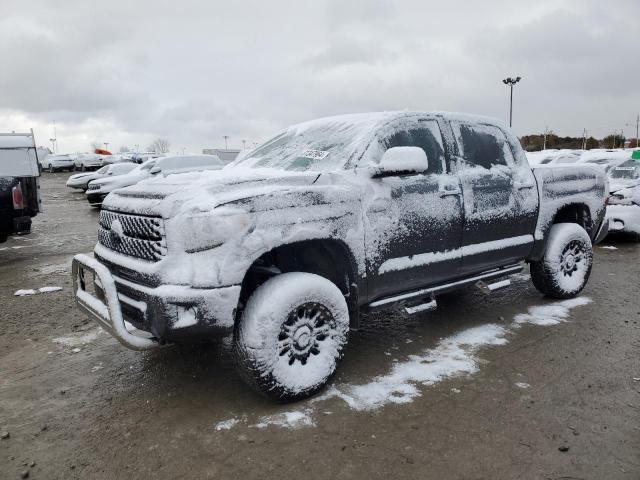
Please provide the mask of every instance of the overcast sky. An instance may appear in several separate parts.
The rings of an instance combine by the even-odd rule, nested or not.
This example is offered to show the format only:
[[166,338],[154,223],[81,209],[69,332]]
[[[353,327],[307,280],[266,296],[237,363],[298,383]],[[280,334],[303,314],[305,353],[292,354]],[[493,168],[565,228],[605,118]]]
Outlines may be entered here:
[[154,137],[168,137],[174,151],[224,146],[223,135],[229,135],[230,148],[262,141],[289,124],[335,114],[398,109],[459,111],[508,118],[508,88],[500,81],[507,76],[523,76],[514,93],[514,127],[517,134],[540,132],[547,126],[562,135],[581,135],[583,127],[597,137],[622,128],[628,136],[635,135],[635,118],[640,109],[640,2],[636,0],[597,1],[593,0],[484,1],[366,0],[265,1],[125,0],[94,1],[0,0],[0,131],[35,129],[38,144],[46,144],[56,123],[60,151],[87,151],[92,141],[109,142],[110,148],[148,144]]

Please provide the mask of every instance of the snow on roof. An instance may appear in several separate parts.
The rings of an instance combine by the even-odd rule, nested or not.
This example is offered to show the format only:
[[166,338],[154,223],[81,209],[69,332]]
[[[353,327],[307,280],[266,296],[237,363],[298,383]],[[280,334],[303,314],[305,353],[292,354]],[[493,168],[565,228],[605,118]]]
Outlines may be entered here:
[[0,134],[0,148],[4,149],[25,148],[35,148],[35,144],[33,136],[31,133],[9,133],[7,134]]

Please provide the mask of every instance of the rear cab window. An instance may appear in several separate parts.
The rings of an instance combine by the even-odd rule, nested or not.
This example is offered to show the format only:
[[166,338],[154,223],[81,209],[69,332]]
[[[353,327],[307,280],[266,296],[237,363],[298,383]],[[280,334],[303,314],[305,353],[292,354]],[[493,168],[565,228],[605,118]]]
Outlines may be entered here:
[[459,170],[479,168],[489,171],[506,171],[515,167],[516,163],[512,152],[505,135],[498,127],[491,125],[469,123],[452,121],[451,125],[459,152],[457,166]]

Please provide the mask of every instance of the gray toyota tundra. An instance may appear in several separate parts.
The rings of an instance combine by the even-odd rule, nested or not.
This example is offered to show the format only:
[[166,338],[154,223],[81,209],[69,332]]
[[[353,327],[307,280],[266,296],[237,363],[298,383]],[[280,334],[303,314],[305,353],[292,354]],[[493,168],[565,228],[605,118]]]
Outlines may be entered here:
[[399,307],[411,315],[434,308],[438,294],[474,284],[488,292],[509,285],[508,276],[519,273],[528,262],[534,287],[551,298],[569,298],[578,295],[587,283],[592,267],[592,245],[608,233],[605,218],[606,179],[601,171],[588,166],[530,168],[516,136],[500,122],[490,118],[435,112],[389,112],[338,116],[292,126],[220,171],[191,173],[150,180],[112,192],[104,201],[94,256],[76,255],[73,264],[74,291],[79,306],[128,348],[140,350],[232,334],[236,361],[243,378],[264,395],[277,400],[296,400],[317,392],[334,373],[351,329],[357,329],[368,311]]

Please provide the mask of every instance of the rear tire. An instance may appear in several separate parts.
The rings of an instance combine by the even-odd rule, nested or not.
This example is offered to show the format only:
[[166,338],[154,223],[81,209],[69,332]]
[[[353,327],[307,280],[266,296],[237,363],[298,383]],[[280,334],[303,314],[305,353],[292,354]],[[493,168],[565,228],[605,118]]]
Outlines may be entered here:
[[54,173],[55,171],[52,165],[50,163],[48,170],[49,173]]
[[591,272],[593,260],[593,253],[591,239],[585,230],[579,225],[572,223],[559,223],[552,226],[547,243],[546,249],[542,259],[531,263],[530,268],[533,284],[540,292],[550,297],[560,299],[572,298],[578,295],[586,285]]
[[337,286],[323,277],[309,273],[295,272],[277,275],[263,284],[252,294],[236,327],[234,338],[234,354],[239,372],[245,381],[263,395],[278,401],[295,401],[309,396],[320,390],[334,373],[347,341],[349,326],[349,314],[345,298]]

